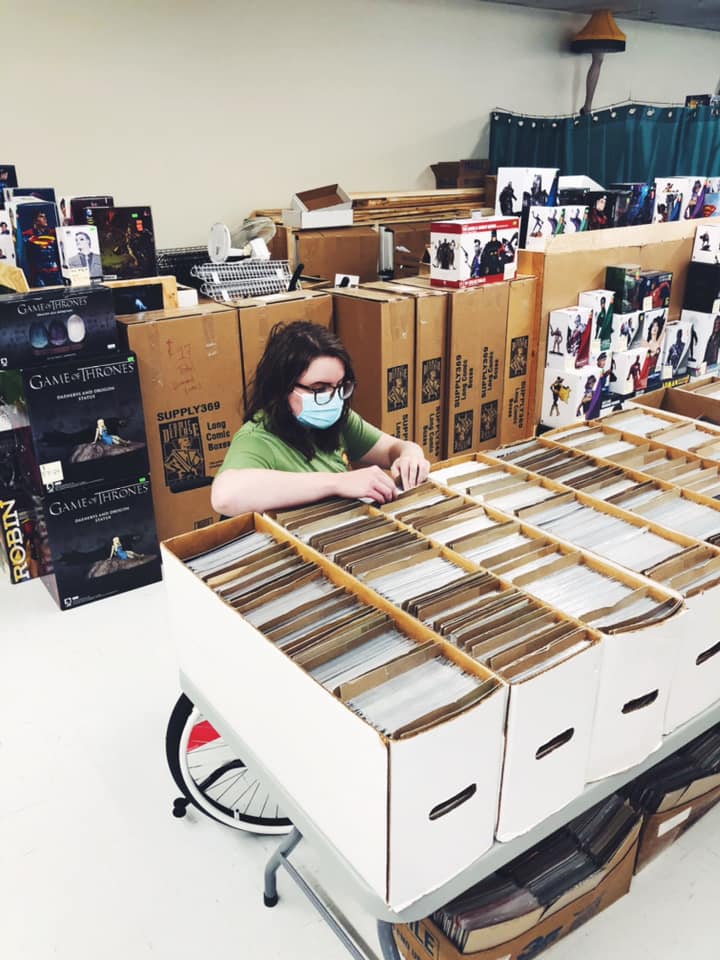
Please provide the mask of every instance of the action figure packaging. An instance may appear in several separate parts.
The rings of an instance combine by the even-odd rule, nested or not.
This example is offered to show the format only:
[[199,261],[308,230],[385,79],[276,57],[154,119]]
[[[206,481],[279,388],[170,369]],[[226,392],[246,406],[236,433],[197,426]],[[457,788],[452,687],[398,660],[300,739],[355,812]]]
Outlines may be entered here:
[[0,296],[0,367],[7,369],[21,369],[43,365],[70,357],[91,356],[100,357],[117,349],[118,332],[113,307],[112,291],[102,286],[38,290],[25,294],[12,294]]
[[161,580],[160,552],[155,527],[149,477],[141,477],[110,483],[101,481],[70,486],[61,491],[53,491],[38,499],[38,528],[49,548],[52,559],[52,569],[42,579],[62,610],[69,609]]
[[519,247],[525,247],[530,219],[531,207],[557,206],[559,169],[555,168],[499,168],[497,172],[496,186],[495,213],[496,218],[515,216],[520,218],[519,235]]
[[62,283],[56,234],[58,223],[57,208],[53,202],[22,202],[8,200],[10,219],[14,222],[17,265],[24,271],[28,283],[31,288],[54,286]]
[[623,264],[616,266],[610,266],[606,268],[605,284],[606,288],[614,292],[614,306],[617,313],[627,314],[642,309],[641,281],[642,267],[637,264]]
[[4,206],[4,189],[17,186],[17,176],[15,164],[0,164],[0,210]]
[[643,367],[647,351],[643,348],[618,351],[613,354],[611,367],[613,375],[609,384],[609,393],[618,398],[627,398],[644,389],[642,385]]
[[582,232],[587,229],[588,213],[588,206],[530,207],[528,230],[525,246],[527,250],[544,251],[550,239],[555,236]]
[[114,207],[114,198],[109,195],[100,195],[81,197],[65,196],[60,198],[59,205],[60,216],[62,225],[94,225],[93,212],[97,207]]
[[698,224],[691,260],[695,262],[714,264],[720,263],[720,224],[711,221]]
[[478,220],[462,220],[431,223],[431,285],[448,288],[461,288],[514,279],[517,271],[517,253],[519,237],[519,220],[514,217],[502,219],[490,218]]
[[692,262],[689,265],[683,307],[688,310],[703,313],[720,313],[720,264]]
[[667,327],[667,309],[659,309],[645,312],[642,332],[636,335],[631,349],[641,354],[641,373],[639,390],[656,390],[662,385],[662,359],[664,351]]
[[148,277],[157,275],[155,243],[152,216],[150,207],[99,207],[92,210],[92,218],[98,230],[104,279],[110,280],[117,279],[131,279]]
[[35,460],[31,429],[27,426],[4,430],[3,421],[0,425],[0,567],[4,569],[10,584],[18,584],[39,576],[46,571],[46,563],[37,529],[34,496],[40,485],[40,479]]
[[691,322],[685,318],[667,324],[665,330],[665,338],[663,351],[661,376],[664,385],[683,377],[687,374],[689,348],[692,329]]
[[543,386],[541,423],[550,428],[567,426],[584,419],[593,419],[599,415],[605,390],[610,376],[610,366],[588,365],[578,370],[564,371],[546,367]]
[[655,310],[669,306],[671,294],[673,276],[672,272],[653,270],[642,270],[640,280],[640,303],[638,309],[646,311]]
[[69,482],[82,482],[100,479],[110,481],[114,479],[147,474],[149,469],[142,404],[135,355],[128,353],[113,356],[70,361],[24,371],[24,389],[43,486],[58,488]]
[[[548,344],[546,362],[548,367],[559,370],[573,370],[584,366],[593,361],[592,351],[597,345],[594,341],[594,313],[592,307],[578,306],[551,311],[549,315]],[[601,351],[595,349],[595,355]]]
[[610,190],[620,192],[629,196],[629,201],[623,214],[616,216],[616,226],[627,226],[648,224],[652,222],[655,203],[655,183],[616,183],[610,185]]
[[12,234],[9,229],[8,221],[3,219],[1,211],[0,214],[0,263],[12,267],[16,267],[16,255],[15,246]]
[[701,376],[716,371],[718,367],[718,356],[720,348],[720,313],[713,313],[694,311],[683,309],[681,319],[689,322],[691,326],[689,337],[687,360],[688,372],[694,376]]
[[706,183],[704,177],[676,177],[672,178],[655,178],[655,205],[653,215],[653,222],[660,223],[692,219],[704,216],[704,206],[706,191]]
[[[101,280],[103,275],[97,228],[93,226],[59,226],[56,231],[62,280],[69,285],[86,285],[95,280]],[[116,309],[116,313],[122,312]]]
[[606,289],[581,292],[578,299],[578,305],[591,308],[593,312],[594,329],[592,335],[593,340],[597,342],[596,352],[609,350],[611,346],[614,327],[614,291]]
[[202,304],[196,307],[143,313],[120,318],[119,325],[123,344],[136,356],[142,394],[147,446],[150,461],[157,529],[161,539],[209,525],[219,519],[210,502],[210,484],[222,464],[233,437],[243,424],[244,394],[237,310],[216,304]]
[[633,348],[636,344],[641,342],[644,331],[645,314],[640,310],[627,313],[614,314],[613,327],[610,348],[613,353],[621,352]]
[[615,226],[614,215],[616,199],[616,194],[611,191],[572,188],[559,191],[558,201],[561,205],[570,206],[588,206],[588,229],[593,230],[611,227]]

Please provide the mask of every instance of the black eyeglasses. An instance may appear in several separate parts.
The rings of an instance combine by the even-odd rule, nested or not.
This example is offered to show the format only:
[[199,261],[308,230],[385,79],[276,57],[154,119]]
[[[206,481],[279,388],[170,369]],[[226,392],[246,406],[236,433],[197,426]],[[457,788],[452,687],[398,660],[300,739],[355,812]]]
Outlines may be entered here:
[[314,395],[315,402],[319,405],[328,405],[336,394],[344,401],[348,399],[353,393],[355,386],[355,382],[351,380],[347,380],[334,387],[323,386],[318,388],[313,388],[300,383],[296,383],[295,387],[311,393]]

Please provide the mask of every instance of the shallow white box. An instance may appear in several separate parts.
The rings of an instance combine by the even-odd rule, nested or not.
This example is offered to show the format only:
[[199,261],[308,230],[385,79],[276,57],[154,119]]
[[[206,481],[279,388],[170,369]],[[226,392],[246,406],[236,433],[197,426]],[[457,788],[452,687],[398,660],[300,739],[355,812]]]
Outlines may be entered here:
[[[181,674],[198,690],[225,727],[246,740],[271,774],[364,881],[393,908],[400,909],[451,878],[491,847],[497,815],[508,687],[503,686],[474,707],[434,727],[403,740],[388,741],[279,650],[185,567],[178,556],[197,552],[198,535],[212,532],[213,527],[166,542],[163,553],[173,626],[178,642]],[[225,532],[215,545],[252,528],[253,518],[241,517],[222,525]],[[445,815],[430,819],[430,812],[473,786],[476,792]],[[267,520],[254,518],[258,529],[280,530]]]
[[291,208],[283,209],[282,216],[284,226],[296,228],[322,228],[352,225],[353,221],[352,199],[337,183],[292,195]]

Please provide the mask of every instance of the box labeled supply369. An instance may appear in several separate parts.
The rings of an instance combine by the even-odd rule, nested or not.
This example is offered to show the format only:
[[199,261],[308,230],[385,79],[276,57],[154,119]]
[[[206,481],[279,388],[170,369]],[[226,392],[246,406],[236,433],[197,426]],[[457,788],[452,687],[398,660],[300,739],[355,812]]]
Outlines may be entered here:
[[145,475],[149,469],[142,405],[135,355],[127,353],[119,355],[58,363],[24,372],[24,390],[43,484],[48,485]]
[[449,298],[449,330],[448,345],[449,395],[446,430],[448,455],[452,456],[485,447],[496,447],[499,442],[505,368],[506,338],[510,284],[502,283],[450,293]]
[[161,538],[173,535],[212,523],[217,517],[210,504],[210,485],[222,462],[234,435],[242,424],[244,397],[237,311],[213,303],[197,307],[148,313],[121,318],[120,325],[128,346],[137,356],[158,531]]
[[388,292],[368,289],[332,288],[336,332],[350,354],[357,379],[357,386],[352,399],[352,408],[365,419],[391,435],[404,440],[413,440],[414,430],[415,303],[411,298]]
[[90,484],[79,484],[37,498],[38,522],[52,555],[52,571],[42,578],[61,609],[69,609],[161,580],[160,551],[154,523],[152,498],[149,477],[110,483],[100,481]]
[[519,217],[438,222],[431,224],[431,282],[433,286],[456,288],[470,287],[514,278],[517,270],[517,252],[519,240]]
[[76,288],[50,288],[23,294],[0,295],[0,369],[17,369],[40,365],[66,357],[79,356],[100,356],[117,348],[117,331],[112,292],[103,286]]

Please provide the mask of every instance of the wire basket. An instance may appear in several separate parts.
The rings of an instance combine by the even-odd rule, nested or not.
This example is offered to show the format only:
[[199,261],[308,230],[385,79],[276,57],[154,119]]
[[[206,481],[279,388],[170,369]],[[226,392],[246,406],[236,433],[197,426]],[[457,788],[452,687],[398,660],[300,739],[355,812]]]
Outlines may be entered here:
[[245,260],[217,264],[211,263],[200,264],[192,267],[192,275],[202,280],[201,293],[221,303],[234,303],[250,297],[287,292],[293,275],[288,260],[261,260],[249,258]]

